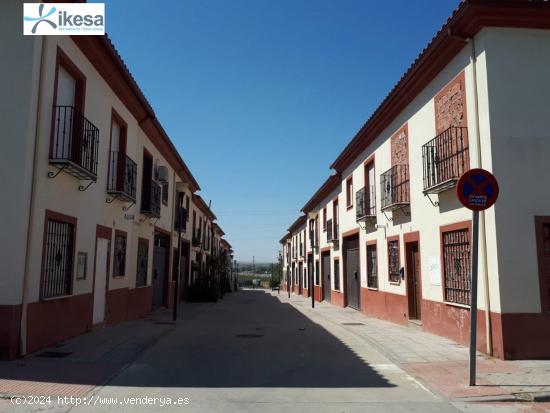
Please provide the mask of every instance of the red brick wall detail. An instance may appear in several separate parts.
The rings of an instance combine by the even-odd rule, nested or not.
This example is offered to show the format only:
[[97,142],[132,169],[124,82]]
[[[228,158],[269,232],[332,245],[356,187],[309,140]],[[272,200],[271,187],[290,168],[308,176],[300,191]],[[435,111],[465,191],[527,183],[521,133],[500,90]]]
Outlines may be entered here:
[[462,72],[456,77],[438,93],[434,99],[435,111],[436,133],[439,134],[451,126],[467,126],[466,100],[465,91],[465,83],[464,72]]
[[392,166],[400,164],[408,164],[409,160],[408,151],[408,125],[406,124],[391,136],[391,164]]

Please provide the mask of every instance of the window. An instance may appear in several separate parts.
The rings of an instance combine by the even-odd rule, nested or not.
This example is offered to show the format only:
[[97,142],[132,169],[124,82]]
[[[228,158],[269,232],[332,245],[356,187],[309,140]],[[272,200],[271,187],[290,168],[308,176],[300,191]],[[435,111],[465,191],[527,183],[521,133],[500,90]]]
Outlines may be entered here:
[[365,201],[366,213],[371,216],[376,215],[376,203],[375,170],[375,166],[374,159],[365,165]]
[[372,244],[367,246],[367,286],[370,288],[378,288],[377,262],[377,256],[376,245]]
[[399,245],[399,241],[400,240],[397,239],[388,241],[388,267],[389,281],[393,283],[400,283],[400,268]]
[[189,222],[189,211],[190,201],[189,196],[186,196],[185,206],[187,213],[186,217],[186,221]]
[[305,267],[303,270],[303,285],[306,290],[308,287],[308,277],[307,270]]
[[315,284],[318,285],[320,284],[319,275],[319,262],[320,261],[316,260],[315,265]]
[[196,233],[196,211],[193,211],[193,237],[195,237]]
[[50,298],[68,295],[71,293],[73,266],[75,222],[65,222],[65,220],[51,219],[47,219],[46,224],[44,271],[42,295],[43,298]]
[[334,228],[333,229],[333,239],[338,240],[339,236],[339,211],[338,198],[336,198],[333,202],[333,224]]
[[127,237],[125,233],[119,232],[117,231],[115,234],[114,248],[113,267],[113,277],[120,277],[125,275],[126,248],[127,242]]
[[167,182],[163,182],[162,185],[162,200],[163,204],[167,205],[168,203],[169,187],[169,183]]
[[471,270],[470,257],[470,249],[469,230],[465,228],[459,230],[444,232],[442,234],[445,295],[445,301],[465,305],[470,305],[470,274]]
[[334,260],[334,272],[333,270],[334,278],[334,290],[339,291],[340,287],[339,268],[339,260]]
[[550,311],[550,217],[540,216],[535,217],[537,244],[537,251],[539,267],[539,281],[541,297],[541,309],[543,312]]
[[346,205],[348,209],[352,207],[353,205],[353,181],[352,177],[348,177],[346,180]]
[[138,242],[137,261],[136,286],[136,287],[147,286],[148,257],[148,240],[139,238]]
[[323,231],[326,232],[327,228],[327,210],[325,206],[323,209],[322,216],[323,214]]

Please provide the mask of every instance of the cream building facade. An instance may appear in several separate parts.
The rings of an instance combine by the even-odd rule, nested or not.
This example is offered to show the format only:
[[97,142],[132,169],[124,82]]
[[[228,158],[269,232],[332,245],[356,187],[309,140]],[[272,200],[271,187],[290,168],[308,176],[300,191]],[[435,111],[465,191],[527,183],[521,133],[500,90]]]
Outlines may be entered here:
[[[545,74],[550,60],[550,6],[544,2],[504,2],[464,1],[458,8],[332,165],[340,184],[329,197],[325,183],[302,210],[312,222],[313,230],[334,195],[339,205],[339,236],[327,252],[338,257],[341,284],[336,288],[332,276],[330,300],[333,304],[352,307],[366,314],[406,325],[421,325],[423,329],[464,343],[468,340],[470,305],[470,267],[472,239],[472,212],[461,206],[456,194],[456,181],[466,170],[483,167],[493,173],[499,181],[500,195],[496,205],[481,215],[479,299],[478,304],[478,349],[504,359],[549,357],[550,353],[550,219],[550,199],[543,189],[550,176],[546,163],[550,154],[550,137],[546,123],[550,116],[549,106],[544,103],[550,95],[550,82]],[[318,251],[327,248],[321,232]],[[328,284],[319,265],[319,280]],[[329,298],[319,292],[318,299]]]

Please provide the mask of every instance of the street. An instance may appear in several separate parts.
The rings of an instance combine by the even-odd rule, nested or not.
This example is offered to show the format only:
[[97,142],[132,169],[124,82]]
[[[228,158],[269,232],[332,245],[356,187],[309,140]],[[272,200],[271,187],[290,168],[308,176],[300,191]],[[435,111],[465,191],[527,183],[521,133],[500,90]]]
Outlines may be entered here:
[[[292,296],[290,303],[283,292],[279,294],[261,290],[242,290],[217,303],[183,305],[182,318],[175,324],[170,324],[168,311],[157,312],[142,320],[96,331],[72,340],[49,351],[66,351],[69,355],[52,361],[36,356],[24,359],[28,366],[41,366],[45,370],[62,372],[56,377],[36,379],[37,393],[32,392],[33,387],[20,376],[18,384],[28,392],[12,389],[11,394],[52,394],[50,404],[14,406],[5,390],[7,380],[0,380],[0,392],[5,396],[0,402],[0,412],[43,411],[100,412],[123,411],[257,412],[360,412],[368,411],[425,412],[450,412],[466,406],[468,411],[485,411],[494,404],[477,407],[458,403],[420,383],[380,350],[380,345],[355,333],[354,328],[373,329],[369,334],[376,340],[379,320],[371,320],[348,309],[340,309],[325,303],[317,303],[315,310],[309,310],[310,301],[300,296]],[[446,350],[446,360],[461,359],[466,350],[458,345],[445,350],[445,339],[419,335],[415,340],[426,340],[422,348],[437,349],[441,356]],[[412,330],[386,323],[389,329],[386,334]],[[408,355],[399,361],[412,363],[423,354]],[[401,345],[396,341],[388,344],[389,352]],[[0,367],[5,377],[7,362]],[[403,334],[401,340],[412,340]],[[68,396],[60,399],[56,395]]]

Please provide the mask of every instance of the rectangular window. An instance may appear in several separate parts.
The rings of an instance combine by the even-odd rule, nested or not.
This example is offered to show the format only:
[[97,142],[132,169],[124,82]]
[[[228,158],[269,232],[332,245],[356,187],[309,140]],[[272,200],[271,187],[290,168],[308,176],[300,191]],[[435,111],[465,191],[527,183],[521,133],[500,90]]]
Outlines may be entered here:
[[46,225],[46,235],[44,267],[43,286],[42,294],[43,298],[50,298],[70,295],[71,291],[73,267],[73,263],[75,228],[75,224],[53,219],[48,219]]
[[339,208],[338,199],[336,198],[333,202],[333,239],[338,240],[339,238]]
[[168,203],[169,187],[169,183],[167,182],[163,182],[161,187],[162,191],[162,201],[164,205],[167,205]]
[[377,256],[376,245],[367,245],[367,286],[370,288],[378,288],[377,262]]
[[348,209],[352,207],[353,205],[353,181],[352,177],[348,177],[346,180],[346,205]]
[[320,261],[316,260],[315,265],[315,284],[318,285],[320,284],[319,275],[319,262]]
[[148,257],[148,241],[144,239],[139,239],[138,241],[137,262],[136,287],[147,286]]
[[389,281],[395,283],[400,283],[400,268],[399,245],[399,240],[389,240],[388,243],[388,267]]
[[186,196],[185,207],[187,212],[186,221],[189,222],[189,214],[190,208],[189,210],[190,202],[189,196]]
[[334,278],[334,290],[335,290],[339,291],[340,287],[339,268],[339,260],[334,260],[334,272],[333,270]]
[[535,219],[536,225],[537,247],[539,270],[539,281],[541,297],[541,308],[543,312],[550,311],[550,217],[538,216]]
[[114,246],[113,269],[113,277],[121,277],[125,275],[126,248],[127,244],[127,238],[126,234],[122,233],[116,233],[115,236]]
[[193,237],[197,236],[196,235],[196,211],[193,211]]
[[445,301],[466,305],[470,305],[470,275],[471,271],[470,254],[470,238],[468,229],[459,229],[461,230],[442,232],[444,277],[445,289]]
[[323,213],[323,231],[326,232],[327,228],[327,210],[325,206],[323,209],[322,215]]

